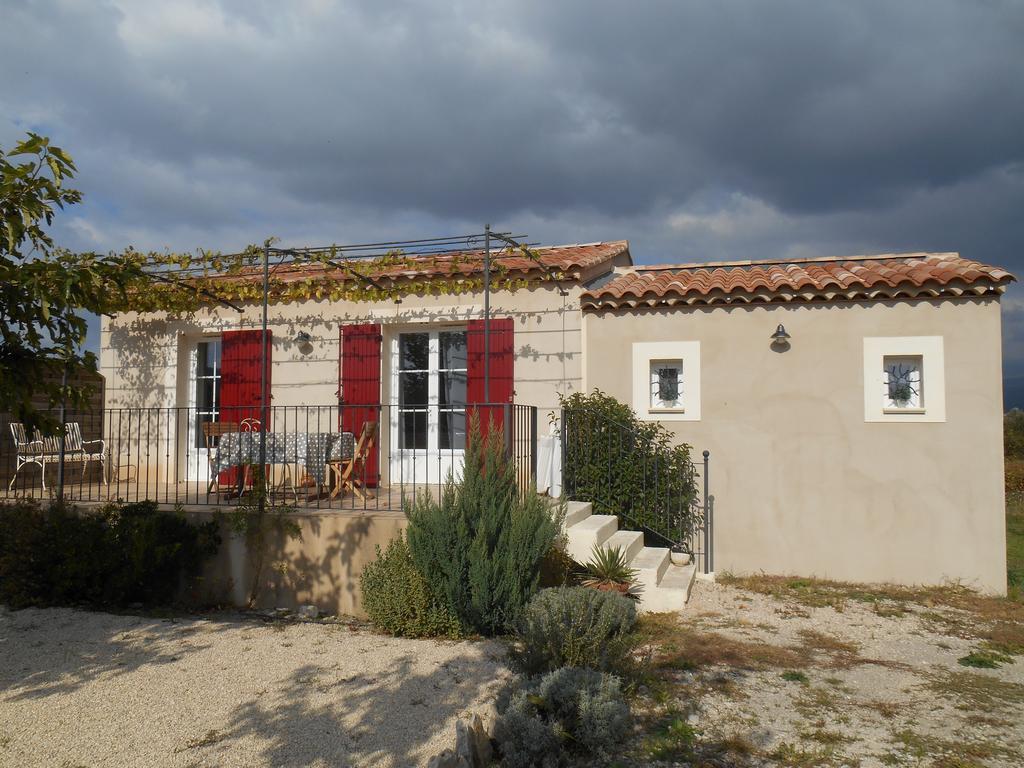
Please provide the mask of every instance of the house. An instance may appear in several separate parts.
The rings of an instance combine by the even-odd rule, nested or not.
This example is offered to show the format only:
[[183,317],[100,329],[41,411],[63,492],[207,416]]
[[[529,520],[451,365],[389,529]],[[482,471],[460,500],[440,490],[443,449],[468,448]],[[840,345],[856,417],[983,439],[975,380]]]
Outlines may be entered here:
[[[135,492],[174,500],[203,504],[224,472],[203,423],[256,418],[272,431],[360,433],[368,421],[380,425],[379,437],[360,469],[364,493],[342,493],[349,509],[373,515],[375,528],[358,522],[359,548],[347,548],[346,574],[329,585],[350,595],[362,563],[405,522],[393,490],[436,485],[460,466],[468,406],[504,419],[506,437],[536,457],[537,437],[558,421],[559,396],[598,388],[632,405],[640,418],[660,422],[680,440],[710,454],[709,492],[714,495],[714,558],[717,571],[801,574],[847,580],[934,584],[953,579],[996,593],[1006,592],[1002,477],[1000,297],[1012,275],[950,253],[648,266],[634,265],[627,241],[535,248],[536,260],[508,251],[495,256],[500,274],[519,283],[492,291],[487,334],[478,282],[461,291],[370,301],[315,299],[270,305],[267,337],[262,336],[259,304],[248,302],[236,310],[214,305],[183,315],[127,313],[103,320],[101,369],[106,378],[106,419],[118,445],[113,484],[132,482]],[[461,281],[479,277],[480,259],[434,255],[375,276],[413,286],[426,275]],[[315,543],[302,544],[305,562],[325,564],[338,556],[325,539],[352,536],[354,521],[319,516]],[[272,412],[259,411],[260,361],[265,351]],[[309,279],[313,267],[296,266],[276,276],[284,281]],[[353,277],[316,266],[316,275],[343,282]],[[316,499],[316,512],[329,513],[339,501]],[[302,589],[315,591],[316,574],[305,573]]]
[[957,581],[1002,595],[1007,590],[1003,472],[1000,296],[1013,277],[1007,272],[948,253],[915,253],[856,257],[623,267],[581,295],[584,345],[583,388],[597,387],[631,404],[642,418],[660,421],[680,438],[714,456],[715,557],[718,570],[813,575],[841,580],[913,584]]

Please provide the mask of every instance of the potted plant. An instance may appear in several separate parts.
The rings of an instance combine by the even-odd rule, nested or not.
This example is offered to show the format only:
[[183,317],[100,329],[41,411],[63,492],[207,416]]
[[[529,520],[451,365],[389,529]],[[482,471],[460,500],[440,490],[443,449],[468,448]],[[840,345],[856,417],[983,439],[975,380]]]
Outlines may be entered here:
[[631,588],[635,585],[637,571],[629,567],[624,554],[620,547],[603,548],[595,544],[592,553],[591,558],[584,566],[584,571],[582,575],[582,585],[602,591],[613,591],[629,596]]
[[691,553],[681,544],[674,544],[670,550],[670,560],[673,565],[680,566],[684,566],[689,564],[691,560]]

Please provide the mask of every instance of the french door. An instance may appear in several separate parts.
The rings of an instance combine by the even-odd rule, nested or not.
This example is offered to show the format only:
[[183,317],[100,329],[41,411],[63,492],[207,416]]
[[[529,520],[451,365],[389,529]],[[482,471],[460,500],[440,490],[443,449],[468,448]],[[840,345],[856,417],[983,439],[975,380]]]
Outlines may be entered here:
[[461,475],[466,439],[467,348],[465,328],[448,330],[400,333],[392,341],[391,483],[443,483],[449,474]]
[[219,420],[222,372],[221,365],[221,341],[218,337],[198,341],[190,350],[188,409],[189,416],[188,445],[186,456],[188,477],[204,480],[209,480],[209,457],[202,428],[203,422],[215,422]]

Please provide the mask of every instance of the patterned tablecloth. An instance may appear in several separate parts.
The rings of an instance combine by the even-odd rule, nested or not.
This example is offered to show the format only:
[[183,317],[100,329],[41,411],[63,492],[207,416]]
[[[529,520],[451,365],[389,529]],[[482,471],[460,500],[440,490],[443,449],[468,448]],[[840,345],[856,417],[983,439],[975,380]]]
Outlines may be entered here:
[[[266,464],[300,464],[304,466],[308,475],[321,485],[326,482],[326,466],[328,462],[347,460],[354,455],[354,436],[351,432],[329,433],[311,433],[295,432],[281,433],[267,432],[266,437]],[[250,464],[259,464],[260,432],[225,433],[221,436],[216,450],[215,471],[219,473],[232,467]]]

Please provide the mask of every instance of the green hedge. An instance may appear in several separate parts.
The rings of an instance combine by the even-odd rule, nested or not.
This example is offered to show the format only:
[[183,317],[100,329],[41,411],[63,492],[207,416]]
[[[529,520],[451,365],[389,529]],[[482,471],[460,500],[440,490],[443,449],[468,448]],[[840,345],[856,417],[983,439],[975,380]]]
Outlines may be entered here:
[[121,607],[136,604],[151,606],[172,604],[185,581],[197,575],[203,560],[216,552],[220,542],[215,521],[193,526],[178,512],[158,511],[155,501],[130,504],[112,504],[93,512],[80,512],[57,504],[45,509],[30,501],[0,506],[0,602],[16,608],[32,605],[91,605],[101,607]]
[[403,534],[399,534],[383,552],[377,546],[377,560],[366,565],[361,576],[361,587],[363,607],[373,624],[381,630],[393,635],[416,638],[437,636],[458,639],[463,633],[460,622],[444,603],[432,594],[428,583],[416,568]]
[[691,447],[685,444],[673,445],[673,437],[660,423],[640,421],[629,406],[598,390],[589,394],[577,393],[562,398],[564,451],[563,484],[570,497],[594,503],[594,513],[618,515],[626,527],[649,529],[670,542],[686,544],[701,521],[691,505],[697,498],[697,471],[691,459]]

